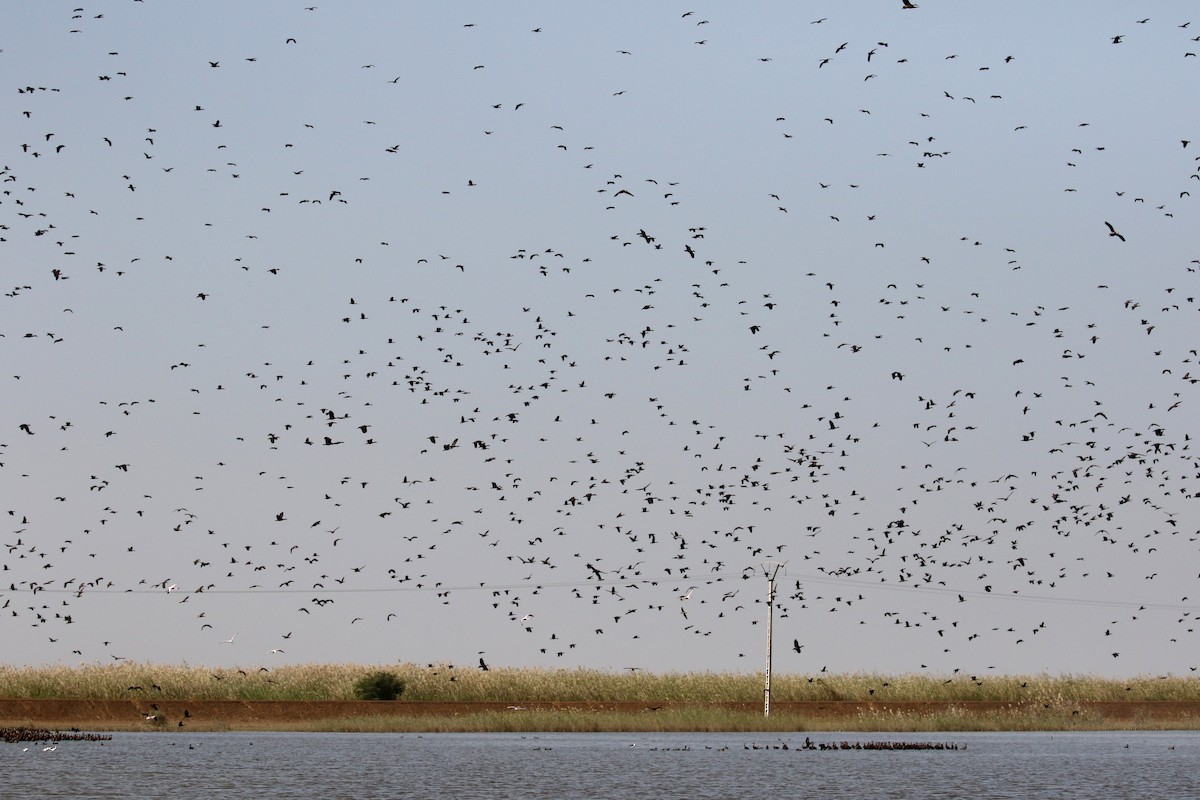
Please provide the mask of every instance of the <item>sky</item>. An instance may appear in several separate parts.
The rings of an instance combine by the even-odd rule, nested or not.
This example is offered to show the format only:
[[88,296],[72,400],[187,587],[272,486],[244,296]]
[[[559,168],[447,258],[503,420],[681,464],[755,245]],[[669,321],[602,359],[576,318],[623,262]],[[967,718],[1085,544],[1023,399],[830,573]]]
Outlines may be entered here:
[[0,31],[0,240],[5,290],[0,300],[0,659],[9,664],[451,663],[556,669],[753,672],[765,667],[769,574],[776,575],[773,669],[781,672],[1189,674],[1200,666],[1195,619],[1200,610],[1197,317],[1200,33],[1188,2],[1120,3],[779,2],[727,3],[262,3],[20,3]]

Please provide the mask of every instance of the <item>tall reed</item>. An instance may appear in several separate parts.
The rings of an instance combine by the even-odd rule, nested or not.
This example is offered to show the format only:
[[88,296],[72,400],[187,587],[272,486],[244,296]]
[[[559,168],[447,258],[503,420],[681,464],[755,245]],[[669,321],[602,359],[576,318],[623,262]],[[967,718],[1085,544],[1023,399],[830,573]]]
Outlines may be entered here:
[[[393,672],[407,684],[401,701],[443,701],[527,702],[531,701],[762,702],[763,678],[758,674],[693,672],[637,673],[582,669],[493,668],[487,671],[455,665],[402,663],[391,665],[328,664],[233,668],[125,662],[80,666],[0,666],[0,698],[115,699],[136,698],[250,700],[354,700],[354,682],[373,671],[385,670]],[[911,701],[1032,703],[1057,709],[1077,702],[1118,701],[1200,701],[1200,679],[1184,676],[1142,676],[1118,680],[1081,675],[975,676],[859,673],[847,674],[774,674],[772,701]]]

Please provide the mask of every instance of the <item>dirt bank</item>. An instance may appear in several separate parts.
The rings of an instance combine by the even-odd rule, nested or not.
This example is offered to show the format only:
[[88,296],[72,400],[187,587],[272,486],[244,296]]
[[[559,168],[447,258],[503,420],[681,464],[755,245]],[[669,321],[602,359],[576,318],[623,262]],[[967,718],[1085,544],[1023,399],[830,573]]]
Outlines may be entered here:
[[[550,702],[504,703],[500,702],[222,701],[58,700],[0,699],[0,725],[29,725],[55,728],[93,730],[169,729],[212,730],[247,730],[281,728],[372,716],[453,718],[488,713],[519,714],[532,711],[555,711],[585,713],[653,714],[671,710],[704,709],[761,714],[760,703],[616,702]],[[1034,715],[1043,709],[1002,702],[776,702],[772,704],[773,715],[793,715],[811,719],[834,720],[874,714],[932,715],[954,713],[970,716],[1023,711]],[[1200,702],[1104,702],[1082,703],[1057,711],[1112,722],[1146,720],[1192,728],[1200,724]]]

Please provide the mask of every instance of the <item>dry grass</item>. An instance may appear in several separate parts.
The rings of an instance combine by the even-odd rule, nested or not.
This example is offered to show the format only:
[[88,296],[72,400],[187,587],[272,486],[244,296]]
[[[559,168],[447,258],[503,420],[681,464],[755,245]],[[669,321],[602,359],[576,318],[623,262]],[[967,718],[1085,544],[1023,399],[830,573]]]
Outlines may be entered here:
[[[993,676],[983,679],[966,676],[851,674],[775,675],[772,698],[777,705],[769,719],[761,715],[762,677],[754,674],[622,672],[496,668],[486,671],[449,665],[372,665],[338,664],[284,666],[269,670],[126,663],[72,667],[0,667],[0,699],[28,699],[137,701],[134,706],[174,701],[354,701],[354,683],[379,669],[393,672],[407,684],[395,713],[325,719],[194,716],[186,722],[189,730],[283,730],[433,732],[742,731],[746,732],[823,731],[905,732],[1027,730],[1200,729],[1200,715],[1188,717],[1189,709],[1104,709],[1090,704],[1126,701],[1200,703],[1200,680],[1186,676],[1143,676],[1122,680],[1073,675]],[[528,706],[519,710],[441,709],[438,714],[410,704],[415,701],[450,703],[484,702]],[[179,721],[173,718],[156,725],[131,712],[128,725],[119,717],[99,725],[104,729],[173,730]],[[646,710],[528,707],[556,702],[646,704]],[[874,706],[856,713],[830,701],[871,702]],[[928,709],[887,707],[888,703],[942,703]],[[817,701],[802,712],[783,703]],[[987,707],[975,705],[980,700],[1002,705]]]
[[[189,700],[354,700],[354,682],[379,669],[393,672],[407,683],[402,700],[520,702],[544,701],[649,702],[693,701],[761,703],[763,686],[761,675],[722,673],[620,673],[582,669],[565,670],[497,668],[486,671],[443,664],[419,665],[408,663],[389,665],[321,664],[258,668],[215,668],[123,662],[114,665],[21,667],[0,666],[0,697],[22,699],[126,699],[138,697]],[[1200,679],[1180,676],[1141,676],[1122,680],[1073,675],[991,676],[979,679],[972,676],[887,675],[859,673],[843,675],[774,675],[772,697],[775,702],[802,701],[992,701],[1033,704],[1057,710],[1078,703],[1105,701],[1200,701]]]

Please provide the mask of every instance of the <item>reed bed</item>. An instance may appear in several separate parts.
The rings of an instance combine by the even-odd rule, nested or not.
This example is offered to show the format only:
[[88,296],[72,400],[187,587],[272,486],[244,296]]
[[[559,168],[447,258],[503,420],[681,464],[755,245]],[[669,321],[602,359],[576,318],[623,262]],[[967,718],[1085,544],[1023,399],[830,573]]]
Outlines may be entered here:
[[[401,663],[392,665],[327,664],[229,668],[125,662],[109,665],[0,667],[0,698],[31,699],[324,700],[354,700],[354,682],[371,673],[386,669],[402,679],[406,686],[401,701],[482,702],[584,701],[607,702],[762,702],[763,684],[760,674],[691,672],[685,673],[614,672],[584,669],[493,668],[487,671],[454,665]],[[1081,675],[975,676],[859,673],[843,674],[774,674],[772,701],[897,701],[942,702],[991,701],[1031,704],[1056,709],[1079,703],[1109,701],[1200,701],[1200,680],[1186,676],[1138,676],[1121,680]]]

